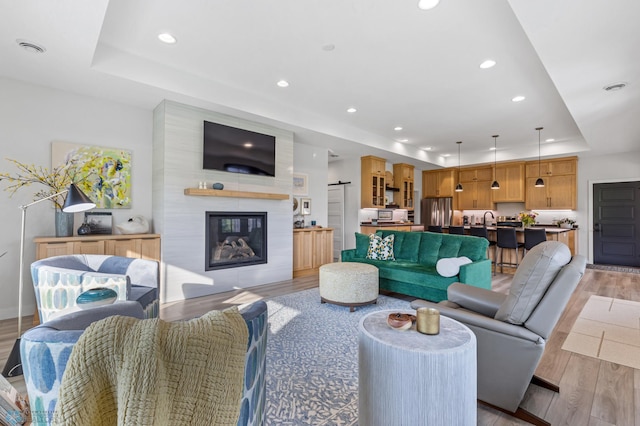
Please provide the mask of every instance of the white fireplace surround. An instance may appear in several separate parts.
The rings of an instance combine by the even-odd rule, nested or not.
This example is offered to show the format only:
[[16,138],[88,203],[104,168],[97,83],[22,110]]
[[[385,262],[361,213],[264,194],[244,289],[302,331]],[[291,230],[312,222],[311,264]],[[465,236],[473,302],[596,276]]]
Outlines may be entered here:
[[[293,134],[288,131],[182,104],[165,100],[154,111],[153,152],[153,214],[155,231],[162,235],[162,256],[160,298],[163,303],[292,279],[292,241],[291,206],[293,155]],[[268,258],[266,264],[252,265],[245,267],[205,271],[205,227],[203,218],[206,211],[264,211],[268,212],[267,247]],[[202,169],[203,124],[205,120],[276,136],[276,177],[257,176],[206,170]],[[197,188],[200,181],[206,181],[209,187],[216,182],[223,183],[225,190],[288,194],[287,200],[222,197],[193,196],[185,195],[185,188]]]

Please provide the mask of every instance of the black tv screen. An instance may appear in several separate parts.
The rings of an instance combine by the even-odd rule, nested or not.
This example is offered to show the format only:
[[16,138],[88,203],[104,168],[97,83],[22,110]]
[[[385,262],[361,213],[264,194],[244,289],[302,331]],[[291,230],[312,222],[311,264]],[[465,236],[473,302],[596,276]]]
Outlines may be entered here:
[[203,169],[217,170],[235,173],[254,174],[268,176],[275,176],[275,137],[273,136],[236,128],[212,122],[204,121]]

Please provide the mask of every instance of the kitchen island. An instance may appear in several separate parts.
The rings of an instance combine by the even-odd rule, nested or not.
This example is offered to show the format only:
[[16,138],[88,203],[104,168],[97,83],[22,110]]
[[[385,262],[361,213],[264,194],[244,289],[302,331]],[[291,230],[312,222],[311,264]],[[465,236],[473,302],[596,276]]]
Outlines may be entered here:
[[425,227],[420,224],[416,224],[409,222],[378,222],[377,224],[373,224],[370,222],[362,222],[360,226],[360,232],[364,234],[370,234],[374,233],[379,230],[389,230],[408,231],[406,232],[415,231],[424,231]]

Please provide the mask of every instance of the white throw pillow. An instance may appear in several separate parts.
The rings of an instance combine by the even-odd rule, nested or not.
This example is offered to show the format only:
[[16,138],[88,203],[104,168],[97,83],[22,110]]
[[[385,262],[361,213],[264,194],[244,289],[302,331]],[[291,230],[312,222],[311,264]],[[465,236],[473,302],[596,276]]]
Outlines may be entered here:
[[444,277],[452,277],[458,275],[460,266],[471,263],[473,262],[468,257],[462,256],[463,257],[451,258],[443,258],[438,260],[436,265],[436,269],[439,274]]
[[369,237],[369,248],[367,254],[367,259],[380,260],[395,260],[393,248],[395,236],[391,234],[383,238],[375,234],[371,234]]

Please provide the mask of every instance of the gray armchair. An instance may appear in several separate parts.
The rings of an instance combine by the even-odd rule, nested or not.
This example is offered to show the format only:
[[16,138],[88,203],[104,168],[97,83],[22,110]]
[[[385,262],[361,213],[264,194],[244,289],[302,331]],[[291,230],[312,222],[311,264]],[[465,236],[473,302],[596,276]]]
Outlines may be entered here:
[[534,424],[545,425],[549,423],[519,407],[529,384],[533,382],[558,392],[558,387],[533,375],[543,354],[546,342],[564,310],[569,299],[583,275],[586,267],[586,258],[578,254],[572,258],[568,246],[556,241],[547,241],[536,246],[529,251],[519,266],[514,276],[509,294],[503,294],[459,283],[452,284],[448,289],[448,299],[437,304],[421,300],[417,300],[411,303],[412,308],[433,307],[440,310],[441,314],[462,322],[474,332],[477,338],[478,380],[478,399],[487,405]]

